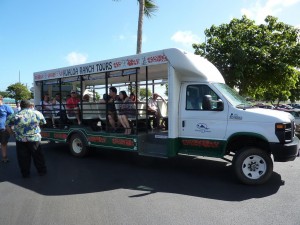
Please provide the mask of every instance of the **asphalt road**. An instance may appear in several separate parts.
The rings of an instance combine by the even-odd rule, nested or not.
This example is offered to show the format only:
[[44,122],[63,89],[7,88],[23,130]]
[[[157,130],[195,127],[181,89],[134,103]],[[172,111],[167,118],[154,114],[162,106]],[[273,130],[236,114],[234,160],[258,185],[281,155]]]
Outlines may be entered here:
[[218,224],[231,225],[239,224],[248,225],[258,224],[295,225],[300,225],[300,162],[299,158],[292,162],[274,164],[274,172],[268,183],[258,186],[248,186],[240,184],[233,175],[232,170],[228,163],[220,160],[214,161],[208,158],[201,158],[181,157],[167,160],[146,158],[127,152],[96,151],[86,158],[77,158],[70,156],[67,145],[61,144],[43,144],[49,174],[43,177],[39,177],[33,165],[31,178],[25,179],[21,177],[17,163],[14,142],[9,142],[9,156],[11,162],[4,164],[0,164],[0,225],[91,225],[95,224],[112,225],[186,225],[214,225]]

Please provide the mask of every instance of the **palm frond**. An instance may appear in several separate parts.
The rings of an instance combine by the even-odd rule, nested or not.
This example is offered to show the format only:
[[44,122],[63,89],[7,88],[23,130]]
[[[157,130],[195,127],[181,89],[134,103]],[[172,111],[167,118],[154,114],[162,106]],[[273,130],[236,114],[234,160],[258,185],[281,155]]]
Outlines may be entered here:
[[153,0],[145,0],[145,5],[144,12],[145,16],[149,18],[154,15],[154,12],[158,10],[158,7]]

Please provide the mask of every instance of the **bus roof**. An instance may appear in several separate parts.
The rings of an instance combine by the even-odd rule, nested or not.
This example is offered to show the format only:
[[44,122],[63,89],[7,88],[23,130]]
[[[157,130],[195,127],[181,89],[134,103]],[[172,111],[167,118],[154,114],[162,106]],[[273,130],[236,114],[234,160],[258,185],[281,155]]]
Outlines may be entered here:
[[214,65],[204,58],[175,48],[169,48],[171,49],[166,49],[150,52],[134,55],[117,58],[106,60],[83,64],[60,68],[38,72],[34,72],[34,81],[40,81],[61,78],[92,74],[97,74],[112,71],[124,70],[147,66],[163,64],[169,63],[175,70],[184,75],[187,80],[192,79],[196,79],[203,82],[212,82],[225,83],[222,75]]

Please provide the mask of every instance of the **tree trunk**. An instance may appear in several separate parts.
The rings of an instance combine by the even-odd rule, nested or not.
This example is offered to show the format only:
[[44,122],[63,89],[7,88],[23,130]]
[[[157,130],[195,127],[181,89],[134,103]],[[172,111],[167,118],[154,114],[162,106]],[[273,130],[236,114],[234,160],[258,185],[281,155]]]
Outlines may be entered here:
[[143,24],[144,12],[145,4],[145,0],[139,0],[139,16],[138,23],[137,40],[137,49],[136,53],[139,54],[142,52],[142,36]]

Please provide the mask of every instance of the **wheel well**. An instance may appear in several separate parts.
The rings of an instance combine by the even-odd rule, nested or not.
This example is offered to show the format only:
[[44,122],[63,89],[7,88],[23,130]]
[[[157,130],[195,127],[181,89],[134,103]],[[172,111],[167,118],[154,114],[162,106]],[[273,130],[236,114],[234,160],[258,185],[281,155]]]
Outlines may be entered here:
[[75,131],[74,131],[70,133],[67,138],[67,143],[70,143],[70,140],[72,136],[76,134],[82,137],[84,142],[85,142],[86,145],[88,142],[85,136],[85,134],[84,136],[81,132]]
[[230,154],[228,153],[232,152],[236,153],[239,150],[244,147],[250,146],[257,147],[266,151],[267,153],[271,153],[270,146],[269,148],[269,143],[265,140],[261,138],[252,136],[242,135],[240,136],[236,136],[230,139],[227,145],[226,150],[226,154]]

